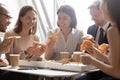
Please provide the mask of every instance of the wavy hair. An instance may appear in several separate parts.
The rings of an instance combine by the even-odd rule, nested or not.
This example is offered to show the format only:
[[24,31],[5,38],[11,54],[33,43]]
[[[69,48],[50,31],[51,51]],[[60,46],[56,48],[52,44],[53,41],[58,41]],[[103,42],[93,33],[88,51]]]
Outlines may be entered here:
[[120,0],[103,0],[104,3],[106,3],[109,15],[112,21],[115,21],[119,30],[120,33]]

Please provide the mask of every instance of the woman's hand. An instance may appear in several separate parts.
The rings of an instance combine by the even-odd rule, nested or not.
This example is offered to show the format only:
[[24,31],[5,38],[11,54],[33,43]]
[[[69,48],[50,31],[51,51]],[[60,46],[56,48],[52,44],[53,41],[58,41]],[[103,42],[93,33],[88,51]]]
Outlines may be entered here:
[[46,46],[43,45],[39,46],[40,45],[35,45],[30,47],[24,52],[29,55],[41,56],[46,50]]
[[87,51],[91,56],[96,57],[95,54],[97,53],[95,52],[93,47],[89,47],[91,48],[87,49]]
[[80,57],[83,64],[88,65],[90,65],[92,63],[92,59],[93,57],[91,55],[87,54],[83,55],[80,56],[82,57]]
[[94,43],[94,47],[98,48],[99,44],[94,40],[90,40]]
[[46,50],[46,46],[42,45],[43,46],[37,46],[37,47],[34,52],[35,55],[37,56],[41,56]]
[[55,42],[53,39],[49,38],[48,38],[46,43],[48,47],[49,46],[51,47],[54,46]]
[[87,52],[92,56],[96,58],[100,58],[102,56],[100,55],[104,55],[103,54],[100,50],[95,47],[92,47],[88,49]]

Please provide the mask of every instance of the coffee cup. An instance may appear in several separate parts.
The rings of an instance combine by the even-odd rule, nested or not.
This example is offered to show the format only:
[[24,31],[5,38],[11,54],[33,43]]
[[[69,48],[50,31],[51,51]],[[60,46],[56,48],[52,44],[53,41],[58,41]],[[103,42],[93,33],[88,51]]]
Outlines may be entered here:
[[18,68],[19,66],[19,64],[20,54],[10,54],[10,63],[12,68]]
[[69,52],[60,52],[60,59],[68,59],[69,57]]
[[76,62],[81,63],[81,61],[80,56],[84,53],[77,51],[79,52],[73,52],[72,58],[73,62]]

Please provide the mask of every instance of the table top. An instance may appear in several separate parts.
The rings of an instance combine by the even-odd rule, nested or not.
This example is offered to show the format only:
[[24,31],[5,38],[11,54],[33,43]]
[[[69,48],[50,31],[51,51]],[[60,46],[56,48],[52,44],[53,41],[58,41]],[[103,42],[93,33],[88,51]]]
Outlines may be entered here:
[[27,69],[22,68],[14,69],[10,67],[12,66],[9,66],[5,67],[0,67],[1,70],[9,71],[22,73],[29,74],[37,75],[51,77],[67,77],[79,75],[82,73],[76,72],[64,71],[60,70],[46,69],[40,68],[42,69],[38,68],[34,68],[33,70],[33,68],[29,69],[31,68]]

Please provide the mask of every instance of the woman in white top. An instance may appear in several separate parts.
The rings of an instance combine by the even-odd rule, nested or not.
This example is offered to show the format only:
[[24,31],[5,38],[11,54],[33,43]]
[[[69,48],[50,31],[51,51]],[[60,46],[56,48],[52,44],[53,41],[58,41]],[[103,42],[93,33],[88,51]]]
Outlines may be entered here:
[[57,23],[60,29],[58,30],[59,29],[51,30],[49,33],[50,35],[58,32],[59,31],[61,31],[60,35],[58,37],[57,41],[55,42],[51,40],[48,37],[49,41],[48,44],[49,44],[46,51],[45,58],[46,59],[56,59],[54,60],[60,59],[59,57],[59,53],[62,52],[66,51],[70,53],[70,55],[75,51],[79,51],[80,49],[80,45],[82,41],[81,38],[83,36],[83,32],[77,29],[76,28],[77,22],[76,15],[74,10],[71,6],[67,5],[62,5],[64,6],[61,6],[57,12],[58,18]]
[[[101,56],[101,59],[104,60],[106,60],[104,61],[109,63],[105,63],[89,55],[85,55],[81,56],[82,60],[83,63],[87,65],[91,64],[96,66],[98,68],[103,72],[108,75],[110,76],[108,76],[99,77],[99,79],[98,78],[94,80],[119,80],[120,80],[120,7],[119,9],[120,5],[120,0],[102,0],[101,5],[101,9],[103,13],[105,18],[109,20],[111,24],[111,26],[108,30],[107,32],[107,36],[110,48],[110,52],[109,55],[107,55]],[[88,51],[92,50],[96,56],[100,54],[103,54],[97,49],[92,48],[87,50],[90,50]],[[91,80],[89,79],[83,79],[79,78],[78,80]],[[109,77],[109,79],[107,78]]]

